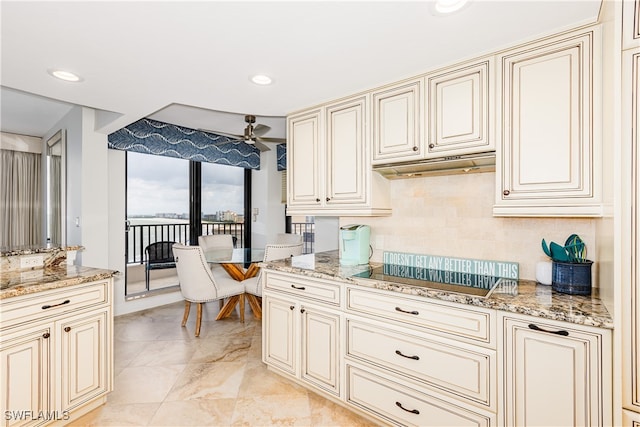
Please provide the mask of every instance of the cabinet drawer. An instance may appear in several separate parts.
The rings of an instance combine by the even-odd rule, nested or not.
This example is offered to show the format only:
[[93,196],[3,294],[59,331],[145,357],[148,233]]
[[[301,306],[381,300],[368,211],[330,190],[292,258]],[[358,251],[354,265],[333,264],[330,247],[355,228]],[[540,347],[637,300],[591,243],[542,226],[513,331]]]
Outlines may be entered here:
[[419,301],[407,298],[397,294],[383,294],[355,288],[349,288],[347,292],[347,309],[351,311],[368,314],[409,323],[409,324],[426,328],[430,331],[445,336],[453,335],[475,341],[489,344],[493,343],[493,336],[496,327],[491,327],[495,320],[493,312],[476,310],[426,301]]
[[383,368],[392,370],[422,382],[429,387],[459,397],[466,398],[487,408],[494,409],[496,399],[493,387],[497,380],[495,366],[495,351],[473,346],[455,346],[436,337],[428,339],[369,324],[347,319],[347,355],[375,364]]
[[397,424],[412,426],[491,426],[496,425],[495,416],[480,414],[452,404],[439,398],[424,394],[399,384],[399,383],[371,372],[347,364],[348,388],[346,399],[348,403]]
[[99,304],[108,303],[109,299],[108,280],[84,285],[54,290],[7,299],[2,301],[0,305],[1,309],[0,317],[3,329],[14,324],[28,321],[32,322],[38,319]]
[[341,288],[337,283],[308,278],[298,275],[290,275],[270,272],[266,272],[265,288],[275,290],[281,291],[296,295],[337,305],[340,305],[340,294]]

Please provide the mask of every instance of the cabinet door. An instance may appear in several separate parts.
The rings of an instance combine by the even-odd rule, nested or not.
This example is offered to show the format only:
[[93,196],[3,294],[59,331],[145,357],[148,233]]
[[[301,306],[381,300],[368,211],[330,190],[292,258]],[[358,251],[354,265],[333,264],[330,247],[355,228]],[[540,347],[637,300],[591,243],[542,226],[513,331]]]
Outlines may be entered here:
[[297,362],[296,364],[298,340],[297,339],[298,333],[295,320],[295,311],[296,305],[292,302],[274,298],[265,293],[263,300],[263,361],[267,364],[278,368],[294,375],[297,373]]
[[422,132],[423,124],[422,120],[423,88],[423,79],[419,79],[376,91],[372,93],[373,123],[373,164],[378,164],[419,159],[424,156],[424,146]]
[[3,333],[0,342],[0,384],[2,384],[2,413],[5,426],[31,426],[41,424],[52,414],[53,404],[50,390],[52,339],[52,328],[48,325],[23,329],[18,332],[10,333]]
[[366,174],[370,173],[370,165],[367,148],[368,140],[366,127],[367,99],[364,95],[338,104],[327,106],[325,115],[327,122],[327,129],[326,133],[327,141],[327,183],[326,206],[345,204],[363,204],[367,202]]
[[623,17],[622,21],[623,29],[623,49],[635,48],[640,46],[640,0],[625,0],[623,3]]
[[493,60],[490,58],[483,61],[448,69],[426,76],[426,86],[428,91],[427,126],[428,131],[427,150],[427,157],[440,157],[444,155],[456,155],[495,150],[494,138],[490,135],[492,114],[494,85],[493,68]]
[[608,425],[611,421],[604,411],[603,394],[607,393],[603,385],[603,369],[602,348],[611,344],[600,335],[575,329],[559,329],[556,323],[531,322],[505,317],[503,325],[504,329],[504,345],[505,369],[504,373],[506,408],[506,424],[514,426],[587,426]]
[[624,158],[631,158],[631,170],[623,173],[630,183],[629,191],[625,193],[623,205],[631,206],[630,224],[631,228],[630,238],[628,244],[623,260],[630,259],[631,263],[628,267],[624,261],[624,271],[630,271],[629,280],[623,280],[624,285],[622,293],[623,307],[623,373],[622,377],[623,385],[623,404],[625,408],[640,412],[640,382],[639,378],[640,364],[640,255],[639,247],[640,241],[638,234],[640,230],[640,208],[639,204],[640,190],[640,140],[639,136],[640,116],[640,48],[624,52],[623,58],[623,140],[622,149]]
[[61,349],[60,368],[61,390],[61,401],[63,410],[69,410],[101,395],[105,394],[111,390],[109,372],[107,368],[110,358],[108,338],[110,334],[110,309],[103,309],[102,311],[72,317],[56,322],[57,337],[59,337]]
[[[598,129],[600,112],[597,104],[600,100],[599,82],[600,32],[596,29],[560,39],[537,43],[500,56],[501,108],[502,115],[498,121],[503,126],[500,133],[502,150],[497,150],[496,179],[496,197],[498,209],[494,208],[494,214],[551,215],[598,216],[602,214],[600,183],[601,142]],[[500,210],[499,206],[522,206],[518,211]]]
[[322,152],[323,148],[321,130],[321,110],[317,109],[298,114],[288,118],[287,167],[287,181],[288,205],[294,207],[299,205],[308,206],[320,206],[322,201],[324,184],[324,171],[322,161]]
[[302,351],[301,378],[325,390],[338,395],[339,391],[339,371],[340,367],[339,350],[339,335],[340,315],[305,305],[300,307],[301,319],[301,345]]

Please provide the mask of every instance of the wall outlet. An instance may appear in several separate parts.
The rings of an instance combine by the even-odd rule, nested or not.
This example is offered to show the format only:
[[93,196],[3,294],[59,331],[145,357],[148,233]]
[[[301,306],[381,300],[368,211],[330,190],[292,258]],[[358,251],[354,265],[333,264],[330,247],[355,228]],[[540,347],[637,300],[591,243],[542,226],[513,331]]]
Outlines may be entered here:
[[21,257],[20,262],[20,269],[30,269],[43,267],[44,263],[44,257],[41,255],[35,255],[33,256],[25,256]]

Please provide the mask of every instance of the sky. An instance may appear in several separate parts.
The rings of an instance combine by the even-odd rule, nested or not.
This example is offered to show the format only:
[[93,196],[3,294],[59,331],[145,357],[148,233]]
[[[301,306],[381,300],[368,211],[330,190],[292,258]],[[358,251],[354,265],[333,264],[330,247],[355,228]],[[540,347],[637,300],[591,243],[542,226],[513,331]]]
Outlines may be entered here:
[[[160,213],[189,213],[189,161],[168,157],[130,152],[127,155],[127,215],[144,215]],[[230,210],[242,215],[244,208],[244,169],[237,167],[207,163],[202,163],[202,187],[203,197],[202,210],[204,214],[211,214],[220,211]]]

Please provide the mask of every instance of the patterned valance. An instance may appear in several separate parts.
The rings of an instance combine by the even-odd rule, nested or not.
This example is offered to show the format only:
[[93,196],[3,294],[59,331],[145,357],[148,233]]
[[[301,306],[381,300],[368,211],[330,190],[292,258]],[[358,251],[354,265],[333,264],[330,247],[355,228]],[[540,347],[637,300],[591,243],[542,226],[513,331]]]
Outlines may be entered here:
[[286,145],[284,142],[283,144],[279,144],[276,146],[277,152],[277,170],[280,171],[286,170]]
[[224,136],[144,118],[125,127],[113,133],[108,136],[108,147],[114,149],[159,155],[204,162],[216,163],[241,167],[248,169],[260,169],[260,151],[252,145]]

